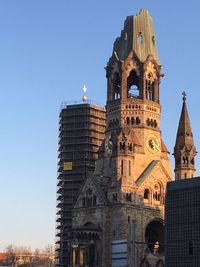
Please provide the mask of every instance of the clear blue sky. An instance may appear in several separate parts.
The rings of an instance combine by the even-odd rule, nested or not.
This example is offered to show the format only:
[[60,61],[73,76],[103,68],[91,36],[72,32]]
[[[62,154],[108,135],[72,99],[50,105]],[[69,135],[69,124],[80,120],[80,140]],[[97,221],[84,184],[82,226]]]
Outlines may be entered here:
[[[84,0],[0,0],[0,138],[0,178],[1,182],[0,199],[1,218],[0,223],[0,250],[9,244],[21,245],[42,248],[49,243],[54,243],[57,165],[58,119],[60,105],[62,101],[80,100],[83,83],[87,85],[89,98],[100,104],[105,104],[106,89],[105,66],[111,54],[113,42],[120,33],[126,16],[138,13],[141,8],[147,8],[154,18],[160,61],[163,66],[165,75],[161,83],[162,126],[163,136],[168,148],[172,153],[181,107],[181,92],[186,89],[188,96],[187,102],[197,150],[200,149],[199,103],[200,99],[200,54],[199,50],[200,44],[200,2],[196,0],[192,1],[130,0]],[[197,175],[199,175],[199,156],[196,158]]]

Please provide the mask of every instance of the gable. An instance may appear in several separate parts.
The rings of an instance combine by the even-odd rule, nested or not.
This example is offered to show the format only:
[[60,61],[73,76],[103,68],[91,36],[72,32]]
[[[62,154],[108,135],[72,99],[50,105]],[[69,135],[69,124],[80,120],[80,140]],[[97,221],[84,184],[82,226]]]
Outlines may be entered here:
[[162,164],[159,160],[153,160],[147,167],[144,171],[136,181],[136,184],[139,188],[143,184],[148,180],[163,180],[161,181],[165,184],[169,181],[171,181],[171,178],[165,169]]
[[96,176],[90,174],[86,179],[80,191],[74,206],[74,208],[87,207],[93,207],[99,205],[105,204],[107,201],[107,199],[104,192],[101,187],[96,177]]
[[147,167],[144,171],[136,181],[137,187],[138,185],[137,193],[141,200],[143,204],[152,206],[162,208],[164,207],[165,199],[166,186],[168,181],[171,181],[171,178],[159,160],[153,160]]

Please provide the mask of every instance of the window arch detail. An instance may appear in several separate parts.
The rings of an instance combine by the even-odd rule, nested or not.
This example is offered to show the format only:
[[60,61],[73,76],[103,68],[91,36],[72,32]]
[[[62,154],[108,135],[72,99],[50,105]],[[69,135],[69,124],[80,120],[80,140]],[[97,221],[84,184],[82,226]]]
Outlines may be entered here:
[[162,204],[164,203],[164,190],[162,184],[160,182],[156,182],[158,183],[154,184],[153,191],[153,201],[157,203]]
[[113,86],[113,100],[117,100],[121,98],[121,79],[119,75],[119,73],[115,73],[114,77]]
[[145,188],[144,191],[144,196],[143,194],[144,201],[145,203],[149,203],[150,205],[151,201],[151,192],[149,188]]
[[82,207],[87,207],[96,206],[98,201],[97,202],[97,197],[94,191],[90,188],[88,188],[82,198]]
[[129,75],[129,76],[127,80],[127,97],[130,98],[139,98],[139,79],[137,74],[135,70],[132,70]]

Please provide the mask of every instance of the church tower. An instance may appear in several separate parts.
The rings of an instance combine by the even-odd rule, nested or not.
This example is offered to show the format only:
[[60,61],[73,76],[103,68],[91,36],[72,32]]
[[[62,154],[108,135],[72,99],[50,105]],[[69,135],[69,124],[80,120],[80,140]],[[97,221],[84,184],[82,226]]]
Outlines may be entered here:
[[[125,186],[136,181],[138,177],[151,162],[157,160],[161,161],[171,178],[171,172],[168,159],[168,151],[162,139],[160,127],[160,115],[161,111],[160,100],[160,80],[162,76],[157,50],[156,39],[152,19],[146,10],[142,10],[139,15],[127,17],[124,28],[119,38],[117,38],[114,44],[113,53],[107,65],[106,71],[107,79],[107,102],[106,109],[107,115],[105,149],[105,156],[110,157],[110,161],[116,160],[113,164],[114,168],[112,174],[115,181],[122,177],[122,184]],[[104,168],[103,173],[107,175],[112,175],[107,173],[108,168]]]
[[178,127],[175,146],[174,148],[175,166],[175,178],[176,180],[181,179],[193,178],[195,175],[195,161],[194,159],[197,153],[196,148],[194,145],[193,135],[192,131],[186,103],[186,94],[187,93],[183,92],[183,101],[181,114]]
[[157,51],[156,38],[153,25],[153,21],[147,10],[141,10],[138,15],[127,17],[121,35],[114,43],[112,55],[109,60],[106,67],[107,87],[106,118],[106,125],[105,138],[99,151],[99,157],[95,165],[95,170],[93,174],[88,175],[75,204],[73,212],[73,228],[76,233],[80,249],[75,251],[75,262],[86,257],[86,265],[93,267],[100,266],[114,267],[119,266],[123,267],[132,266],[164,266],[164,208],[166,184],[172,179],[172,173],[168,157],[169,153],[163,141],[160,126],[161,107],[160,102],[160,84],[162,73]]

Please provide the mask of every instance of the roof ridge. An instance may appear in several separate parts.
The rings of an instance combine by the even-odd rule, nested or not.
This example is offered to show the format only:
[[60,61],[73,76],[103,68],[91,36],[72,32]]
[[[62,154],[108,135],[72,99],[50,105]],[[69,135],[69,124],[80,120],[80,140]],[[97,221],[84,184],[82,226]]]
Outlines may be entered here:
[[160,161],[158,160],[154,160],[150,162],[150,163],[145,169],[136,181],[136,185],[138,186],[142,185],[141,184],[149,174]]

